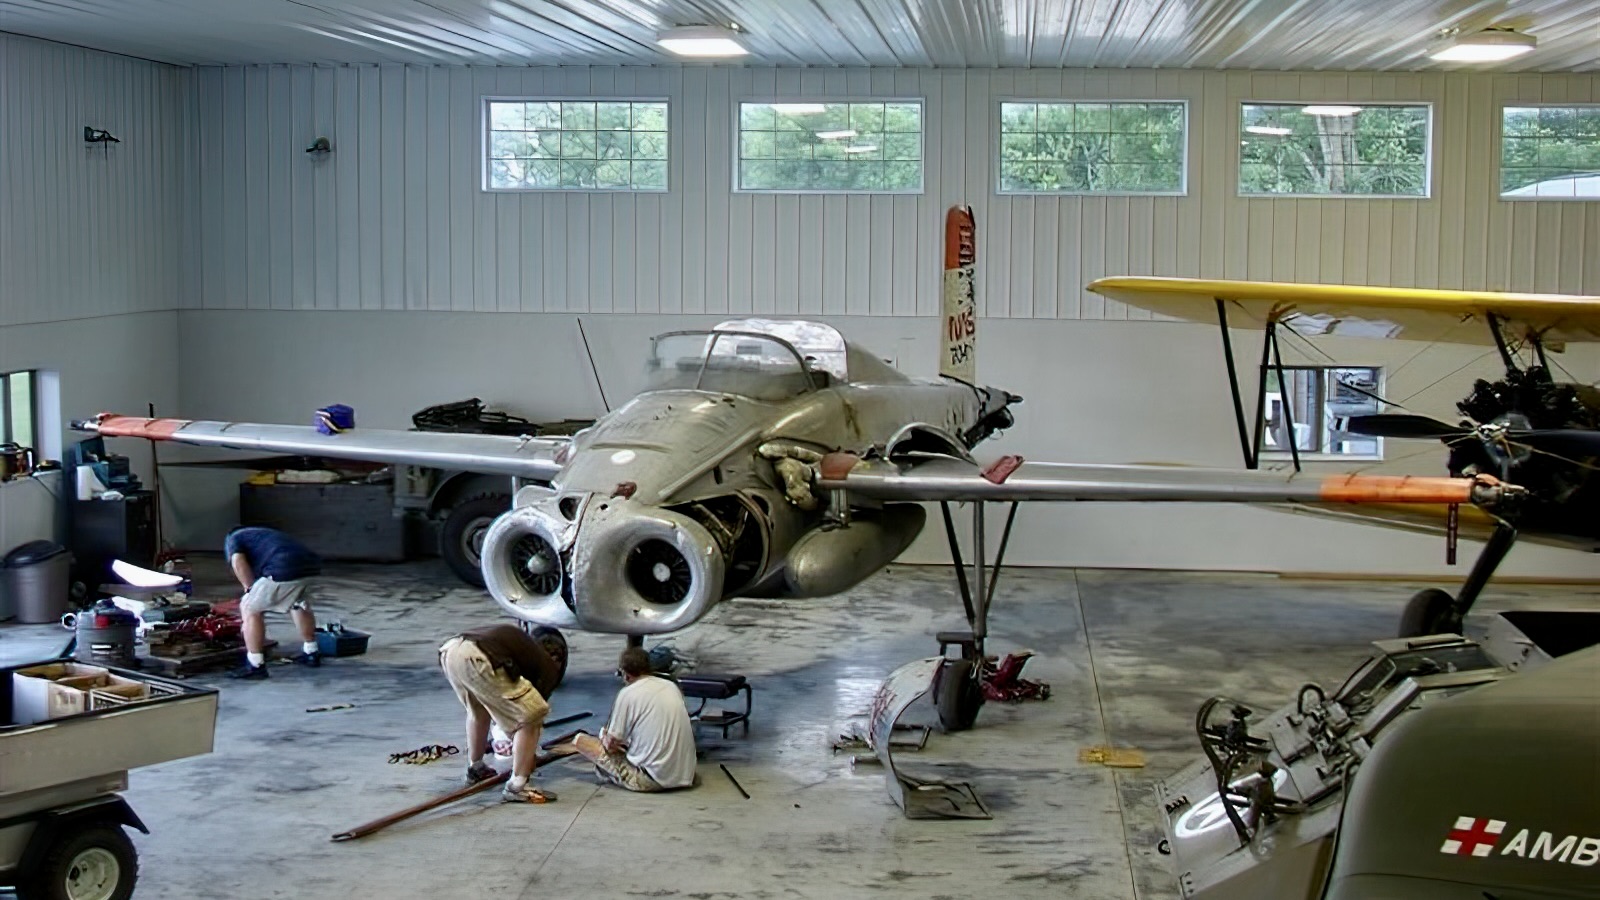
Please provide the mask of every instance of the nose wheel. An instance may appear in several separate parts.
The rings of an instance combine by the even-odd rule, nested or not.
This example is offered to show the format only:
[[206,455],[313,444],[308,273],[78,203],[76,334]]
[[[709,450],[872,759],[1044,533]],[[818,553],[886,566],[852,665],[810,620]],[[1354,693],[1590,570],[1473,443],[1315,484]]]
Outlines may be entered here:
[[559,685],[564,679],[568,664],[569,656],[568,644],[563,634],[557,628],[546,626],[533,626],[532,623],[524,622],[522,627],[546,652],[556,664],[558,674],[556,684]]

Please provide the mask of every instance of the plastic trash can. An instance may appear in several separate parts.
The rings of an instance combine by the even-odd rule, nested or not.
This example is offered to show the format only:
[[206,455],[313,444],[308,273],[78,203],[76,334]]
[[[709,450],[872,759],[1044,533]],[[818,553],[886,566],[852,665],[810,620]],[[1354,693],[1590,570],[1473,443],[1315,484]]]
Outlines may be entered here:
[[71,558],[66,548],[52,541],[38,540],[21,545],[9,552],[0,563],[0,590],[9,600],[17,621],[23,623],[38,624],[58,622],[69,607]]

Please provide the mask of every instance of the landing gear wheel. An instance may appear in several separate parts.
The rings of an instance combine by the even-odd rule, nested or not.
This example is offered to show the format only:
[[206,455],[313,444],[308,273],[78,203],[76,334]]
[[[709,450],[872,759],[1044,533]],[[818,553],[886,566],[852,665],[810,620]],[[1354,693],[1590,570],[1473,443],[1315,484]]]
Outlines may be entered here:
[[978,678],[974,659],[947,659],[937,678],[934,691],[934,700],[942,729],[946,732],[966,731],[973,726],[985,699]]
[[490,526],[496,518],[510,510],[511,496],[500,493],[477,495],[464,499],[450,510],[440,530],[440,554],[453,572],[466,583],[481,588],[486,585],[481,569],[481,552],[484,538]]
[[1434,587],[1417,592],[1407,603],[1401,618],[1398,637],[1404,638],[1443,633],[1459,633],[1463,623],[1461,617],[1455,612],[1455,600],[1448,592]]
[[133,893],[138,871],[137,854],[131,841],[119,826],[104,822],[96,822],[63,835],[47,850],[38,864],[17,887],[18,900],[127,900]]
[[557,665],[557,686],[563,681],[568,666],[569,654],[567,641],[558,629],[548,626],[531,626],[531,623],[523,623],[524,630],[537,641]]

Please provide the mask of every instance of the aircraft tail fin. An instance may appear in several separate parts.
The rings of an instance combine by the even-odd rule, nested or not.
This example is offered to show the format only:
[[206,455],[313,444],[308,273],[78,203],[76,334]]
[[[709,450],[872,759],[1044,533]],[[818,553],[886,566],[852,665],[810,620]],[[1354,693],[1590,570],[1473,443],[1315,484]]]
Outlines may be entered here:
[[971,207],[953,206],[947,212],[945,234],[940,375],[975,384],[976,315],[975,296],[976,228]]

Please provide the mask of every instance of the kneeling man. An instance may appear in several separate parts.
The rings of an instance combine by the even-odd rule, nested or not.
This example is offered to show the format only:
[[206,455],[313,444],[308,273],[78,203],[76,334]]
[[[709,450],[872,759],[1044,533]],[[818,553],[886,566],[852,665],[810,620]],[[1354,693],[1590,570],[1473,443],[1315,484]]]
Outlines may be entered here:
[[694,783],[696,764],[694,733],[681,691],[672,680],[654,676],[649,658],[642,648],[629,648],[621,654],[619,670],[626,684],[617,696],[608,725],[601,730],[599,739],[582,733],[574,739],[575,748],[612,782],[630,791],[653,792],[688,787]]
[[472,783],[497,776],[495,768],[483,760],[489,743],[490,718],[512,737],[512,773],[502,792],[505,801],[543,803],[556,801],[555,793],[534,788],[528,783],[536,765],[541,727],[550,709],[546,699],[555,688],[559,674],[556,663],[536,640],[513,625],[499,625],[465,631],[447,640],[439,650],[440,665],[460,701],[467,708],[468,782]]

